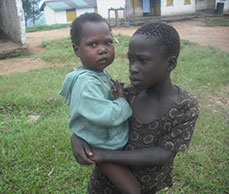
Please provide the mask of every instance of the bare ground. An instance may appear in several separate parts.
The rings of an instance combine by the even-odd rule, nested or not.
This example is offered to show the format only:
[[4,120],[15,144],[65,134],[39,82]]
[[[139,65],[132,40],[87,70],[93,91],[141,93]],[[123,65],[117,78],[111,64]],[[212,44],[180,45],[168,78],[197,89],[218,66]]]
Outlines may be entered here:
[[[24,72],[34,69],[54,66],[53,65],[44,61],[39,57],[44,50],[44,49],[41,45],[41,41],[55,39],[69,36],[69,28],[64,28],[62,29],[52,30],[48,31],[44,31],[28,33],[26,34],[27,38],[27,43],[31,51],[34,55],[32,57],[18,58],[0,60],[0,75],[13,73],[18,72]],[[179,34],[181,39],[190,41],[198,43],[203,46],[213,46],[225,51],[229,52],[229,27],[219,26],[207,26],[203,19],[195,20],[180,22],[170,23],[170,25],[174,26],[177,30]],[[138,27],[130,27],[128,28],[113,28],[112,30],[114,34],[131,35],[135,32]]]

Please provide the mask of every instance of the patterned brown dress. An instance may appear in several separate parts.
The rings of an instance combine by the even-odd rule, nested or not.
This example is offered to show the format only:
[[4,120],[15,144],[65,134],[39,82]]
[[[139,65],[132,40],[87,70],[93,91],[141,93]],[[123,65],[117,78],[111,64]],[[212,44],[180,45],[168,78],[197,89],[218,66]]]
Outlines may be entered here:
[[[186,152],[190,143],[196,121],[199,114],[199,105],[196,98],[189,93],[177,87],[179,91],[179,96],[167,113],[161,117],[147,124],[142,124],[134,113],[130,121],[130,131],[128,143],[124,149],[127,150],[133,150],[154,147],[160,147],[175,153],[180,152]],[[167,164],[160,166],[132,167],[128,167],[137,178],[141,186],[142,194],[152,194],[166,187],[172,187],[173,166],[175,155]],[[97,167],[95,167],[92,174],[87,188],[89,194],[121,194],[118,190],[100,171]],[[138,92],[133,88],[129,88],[129,97],[128,101],[132,106]]]

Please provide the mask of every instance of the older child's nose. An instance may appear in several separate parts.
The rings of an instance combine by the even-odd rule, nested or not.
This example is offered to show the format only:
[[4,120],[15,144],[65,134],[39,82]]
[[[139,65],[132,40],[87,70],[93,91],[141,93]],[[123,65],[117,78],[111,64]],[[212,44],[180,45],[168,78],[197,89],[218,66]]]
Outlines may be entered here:
[[130,73],[137,73],[138,71],[137,65],[135,64],[131,64],[130,63],[129,68]]

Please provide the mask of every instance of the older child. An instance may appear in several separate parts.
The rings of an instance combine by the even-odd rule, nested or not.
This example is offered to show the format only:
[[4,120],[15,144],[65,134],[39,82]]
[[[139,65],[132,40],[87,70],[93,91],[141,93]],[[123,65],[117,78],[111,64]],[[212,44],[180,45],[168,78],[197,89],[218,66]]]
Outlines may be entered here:
[[[111,90],[112,84],[111,77],[104,69],[112,63],[115,55],[114,52],[113,39],[110,28],[106,21],[99,15],[94,13],[87,13],[80,16],[72,23],[71,32],[71,37],[73,46],[75,53],[81,60],[82,66],[67,75],[63,84],[63,87],[60,94],[67,98],[67,103],[70,107],[71,117],[69,123],[69,127],[74,134],[96,148],[109,149],[113,150],[123,148],[128,140],[128,123],[127,119],[133,114],[125,97],[125,93],[120,82],[114,81],[113,91],[114,90],[113,96]],[[98,165],[101,170],[119,189],[123,193],[139,193],[140,187],[136,179],[127,168],[117,165],[109,163],[100,163]],[[130,185],[130,187],[126,187],[126,185]]]
[[[130,41],[128,54],[130,79],[133,87],[128,87],[128,100],[134,113],[130,121],[130,131],[128,143],[124,151],[119,150],[115,151],[90,148],[87,144],[74,136],[70,139],[77,162],[91,160],[97,163],[106,162],[110,162],[122,165],[127,165],[141,184],[141,194],[152,194],[166,187],[172,186],[173,163],[177,152],[186,152],[190,143],[194,128],[199,112],[199,106],[195,97],[179,87],[172,84],[170,77],[170,73],[176,66],[180,48],[180,40],[177,31],[172,27],[168,25],[160,23],[152,23],[143,26],[135,32]],[[109,181],[106,177],[102,175],[99,169],[95,167],[88,185],[88,194],[92,193],[103,194],[107,193],[114,194],[119,194],[119,191]]]

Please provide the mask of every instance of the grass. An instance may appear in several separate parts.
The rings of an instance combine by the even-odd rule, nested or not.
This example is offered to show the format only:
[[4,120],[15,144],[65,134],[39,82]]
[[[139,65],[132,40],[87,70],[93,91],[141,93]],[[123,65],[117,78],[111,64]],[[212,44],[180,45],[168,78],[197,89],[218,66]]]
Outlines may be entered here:
[[215,25],[222,26],[229,26],[229,17],[224,17],[222,18],[218,18],[208,19],[207,21],[208,25],[212,25],[215,26]]
[[[78,165],[73,158],[69,141],[71,133],[68,129],[69,110],[64,104],[64,100],[58,94],[65,76],[68,72],[72,71],[74,64],[79,64],[79,60],[75,58],[69,37],[64,39],[49,41],[42,43],[47,48],[42,58],[53,63],[60,63],[64,66],[30,71],[25,73],[18,73],[0,76],[0,189],[1,193],[69,193],[86,194],[86,185],[90,175],[92,167],[86,167]],[[177,154],[174,170],[174,187],[161,193],[189,194],[198,193],[204,194],[209,193],[229,193],[228,183],[229,179],[228,173],[229,159],[228,155],[229,137],[228,125],[229,119],[228,107],[229,89],[229,54],[216,49],[212,47],[204,48],[188,41],[182,41],[182,48],[177,67],[172,74],[173,82],[196,95],[201,105],[201,113],[196,126],[191,145],[187,154]],[[126,54],[129,37],[118,35],[119,44],[116,44],[116,60],[108,69],[114,78],[118,78],[128,84],[128,63]],[[33,122],[29,120],[29,115],[40,116],[39,120]]]
[[50,25],[42,24],[40,25],[35,25],[31,27],[27,27],[26,30],[26,32],[30,32],[43,31],[55,29],[65,28],[66,27],[70,27],[71,24],[56,24]]

